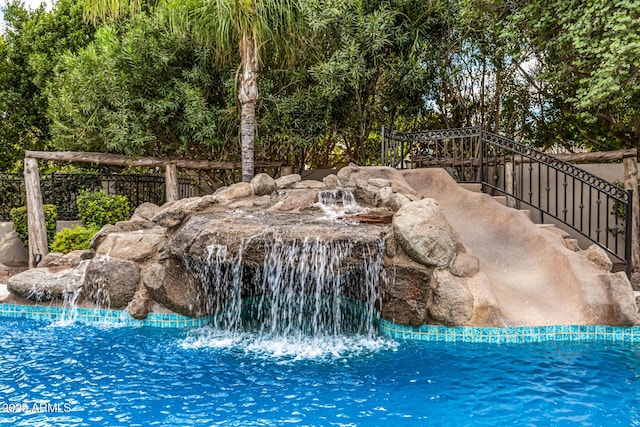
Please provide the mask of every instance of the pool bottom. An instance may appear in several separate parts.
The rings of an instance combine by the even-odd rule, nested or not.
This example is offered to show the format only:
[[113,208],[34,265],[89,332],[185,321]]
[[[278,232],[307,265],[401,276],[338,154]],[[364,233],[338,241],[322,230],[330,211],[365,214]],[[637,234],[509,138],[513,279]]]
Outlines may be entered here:
[[[557,325],[510,327],[474,327],[464,326],[452,327],[437,325],[424,325],[416,327],[393,323],[384,319],[378,319],[378,329],[382,335],[395,339],[440,342],[489,343],[495,344],[518,343],[532,343],[554,341],[589,342],[598,341],[636,343],[640,342],[640,326],[570,325]],[[214,317],[194,318],[172,313],[150,313],[145,320],[138,320],[131,317],[128,312],[120,310],[10,304],[0,304],[0,317],[58,321],[107,323],[158,328],[193,328],[212,324]]]

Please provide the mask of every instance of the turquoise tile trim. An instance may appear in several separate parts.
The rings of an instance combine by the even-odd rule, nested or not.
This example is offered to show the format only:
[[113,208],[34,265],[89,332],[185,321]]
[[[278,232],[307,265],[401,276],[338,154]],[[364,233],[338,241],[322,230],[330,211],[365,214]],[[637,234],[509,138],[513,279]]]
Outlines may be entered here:
[[426,325],[415,327],[394,323],[384,319],[379,319],[379,331],[384,335],[392,338],[404,340],[417,340],[437,342],[456,342],[502,344],[537,343],[551,341],[572,341],[579,342],[602,341],[640,343],[640,326],[629,327],[590,325],[562,325],[495,328],[463,327],[453,327]]
[[[424,325],[417,327],[399,324],[378,318],[379,331],[385,336],[402,340],[417,340],[439,342],[452,342],[502,344],[536,343],[551,341],[573,341],[578,342],[601,341],[640,343],[640,326],[626,327],[595,325],[557,325],[497,328],[483,327],[450,327],[439,325]],[[145,320],[134,319],[126,311],[84,308],[70,308],[47,306],[8,304],[0,304],[0,317],[17,318],[26,318],[40,320],[94,322],[120,324],[161,328],[191,328],[204,326],[212,323],[215,317],[194,318],[177,314],[150,313]],[[362,308],[348,300],[345,306],[355,311]],[[242,302],[244,309],[250,308],[255,301],[249,299]]]
[[92,322],[123,324],[134,326],[145,326],[161,328],[186,328],[199,327],[212,323],[214,317],[194,318],[176,314],[150,313],[145,320],[138,320],[131,317],[127,311],[84,308],[69,308],[50,306],[37,306],[10,304],[0,304],[0,317],[19,318],[25,318],[41,320]]

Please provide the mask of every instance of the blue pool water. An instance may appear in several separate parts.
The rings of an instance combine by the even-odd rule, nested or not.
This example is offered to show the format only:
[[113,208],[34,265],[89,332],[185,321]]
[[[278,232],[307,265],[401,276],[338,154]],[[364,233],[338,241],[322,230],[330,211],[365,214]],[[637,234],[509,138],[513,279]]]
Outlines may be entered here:
[[55,322],[0,318],[0,424],[13,426],[84,425],[134,426],[239,425],[388,425],[399,426],[438,425],[451,426],[474,425],[640,425],[640,344],[588,343],[484,344],[409,342],[353,336],[289,341],[283,338],[266,338],[250,333],[231,335],[207,327],[189,331],[77,324],[62,325]]

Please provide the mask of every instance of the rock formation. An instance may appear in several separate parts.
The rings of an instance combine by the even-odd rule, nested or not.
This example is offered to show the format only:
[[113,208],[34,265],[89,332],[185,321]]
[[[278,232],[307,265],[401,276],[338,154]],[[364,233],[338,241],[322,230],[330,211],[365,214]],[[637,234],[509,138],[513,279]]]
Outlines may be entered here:
[[[338,293],[346,298],[367,299],[364,280],[377,286],[376,307],[384,319],[408,325],[430,324],[492,326],[575,323],[586,324],[637,324],[639,319],[630,284],[623,274],[611,274],[607,255],[593,247],[581,253],[569,249],[564,238],[529,224],[515,210],[500,206],[484,194],[472,194],[458,187],[444,171],[433,170],[405,173],[390,168],[349,166],[321,181],[301,181],[299,175],[287,175],[275,180],[265,174],[256,175],[252,182],[234,184],[208,196],[179,200],[160,207],[146,203],[138,208],[130,220],[104,227],[91,242],[90,261],[82,261],[88,254],[78,254],[64,261],[60,255],[50,254],[38,268],[13,276],[7,287],[17,297],[37,301],[61,299],[64,293],[81,292],[81,303],[127,309],[135,318],[143,318],[151,311],[168,311],[195,317],[209,316],[225,309],[233,297],[249,298],[273,291],[267,275],[278,275],[299,282],[296,292],[308,294],[311,284],[323,279],[340,288]],[[329,263],[330,251],[337,251],[338,262]],[[86,269],[81,283],[73,279]],[[358,206],[347,198],[355,194]],[[327,202],[335,205],[327,212]],[[393,216],[390,224],[382,220]]]

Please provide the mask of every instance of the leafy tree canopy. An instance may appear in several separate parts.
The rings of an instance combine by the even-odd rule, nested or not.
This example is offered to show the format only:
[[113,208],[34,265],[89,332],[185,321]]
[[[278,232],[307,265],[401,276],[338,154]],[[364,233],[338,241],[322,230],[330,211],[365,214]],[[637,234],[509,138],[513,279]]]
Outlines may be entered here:
[[52,130],[53,140],[57,148],[93,151],[106,151],[131,155],[178,155],[204,158],[225,156],[223,140],[228,126],[235,125],[236,117],[228,110],[230,75],[216,70],[211,52],[204,48],[195,47],[189,39],[178,37],[159,28],[153,19],[140,15],[118,30],[109,24],[101,27],[90,45],[76,53],[65,55],[56,70],[57,74],[50,88],[50,116],[53,121]]
[[610,149],[624,147],[640,147],[640,76],[638,72],[640,65],[640,3],[631,0],[615,1],[597,0],[589,2],[574,0],[557,0],[547,1],[537,0],[525,4],[511,15],[510,22],[516,24],[505,34],[513,39],[525,40],[541,65],[540,80],[545,85],[549,104],[554,111],[551,123],[558,122],[550,128],[561,128],[563,135],[594,149]]
[[4,9],[5,31],[0,42],[0,148],[4,152],[0,159],[0,170],[11,170],[20,167],[24,149],[46,149],[50,140],[49,119],[46,114],[48,105],[46,87],[53,77],[53,69],[64,52],[74,51],[90,42],[93,34],[93,27],[82,20],[82,8],[77,0],[58,0],[54,11],[46,12],[42,6],[31,13],[23,7],[20,1],[16,0],[8,3]]

